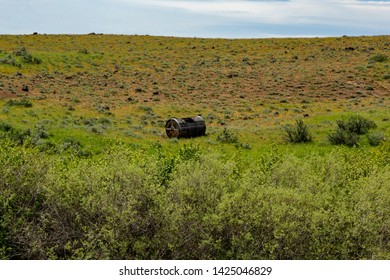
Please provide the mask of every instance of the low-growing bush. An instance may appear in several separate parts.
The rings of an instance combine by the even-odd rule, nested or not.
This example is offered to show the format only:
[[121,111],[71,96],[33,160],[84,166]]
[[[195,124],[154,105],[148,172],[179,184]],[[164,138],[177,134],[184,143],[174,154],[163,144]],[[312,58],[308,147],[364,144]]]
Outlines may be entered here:
[[287,125],[283,127],[285,140],[290,143],[305,143],[310,142],[312,141],[312,137],[309,132],[308,126],[301,119],[297,119],[296,122],[295,126],[289,125]]
[[42,124],[37,125],[32,129],[24,129],[16,128],[9,124],[4,122],[0,121],[0,138],[6,139],[10,140],[19,145],[34,146],[40,146],[41,149],[45,150],[54,149],[55,144],[49,141],[42,141],[48,139],[50,135]]
[[26,143],[30,138],[31,140],[31,132],[30,128],[25,130],[16,128],[9,124],[4,122],[0,121],[0,139],[5,139],[9,140],[18,145],[22,145]]
[[35,57],[30,54],[27,54],[22,57],[22,62],[29,64],[41,64],[42,62],[43,61],[39,58]]
[[363,117],[356,115],[357,116],[353,116],[349,117],[347,121],[341,120],[337,121],[338,126],[342,129],[347,130],[353,133],[360,135],[366,134],[370,129],[376,128],[376,124],[372,121]]
[[370,59],[371,62],[379,62],[379,63],[388,61],[388,56],[384,54],[379,54],[372,56]]
[[372,121],[363,117],[357,115],[349,117],[347,120],[337,120],[337,126],[336,131],[328,135],[328,139],[331,144],[338,145],[357,146],[359,143],[360,138],[359,135],[367,134],[370,129],[376,128],[376,124]]
[[350,147],[357,146],[360,140],[359,135],[350,131],[337,127],[335,132],[328,134],[328,139],[332,145],[345,145]]
[[23,98],[19,100],[15,99],[11,99],[6,102],[6,105],[10,107],[13,106],[15,106],[29,108],[33,106],[32,102],[27,98],[23,97]]
[[191,144],[185,145],[179,149],[178,155],[179,159],[184,160],[199,160],[201,154],[199,146],[193,145]]
[[9,124],[2,121],[0,121],[0,132],[8,132],[13,130],[13,129],[12,125]]
[[384,133],[379,131],[375,131],[367,135],[367,139],[369,144],[372,146],[377,146],[379,145],[386,140]]
[[42,60],[38,58],[31,55],[23,45],[16,50],[14,52],[15,55],[19,57],[21,57],[22,62],[29,64],[41,64],[42,62]]
[[0,64],[9,65],[17,67],[21,68],[21,64],[16,61],[11,55],[9,55],[6,57],[0,58]]
[[217,136],[217,141],[221,142],[222,143],[228,143],[233,144],[238,143],[238,137],[235,132],[227,128],[223,128],[225,129]]

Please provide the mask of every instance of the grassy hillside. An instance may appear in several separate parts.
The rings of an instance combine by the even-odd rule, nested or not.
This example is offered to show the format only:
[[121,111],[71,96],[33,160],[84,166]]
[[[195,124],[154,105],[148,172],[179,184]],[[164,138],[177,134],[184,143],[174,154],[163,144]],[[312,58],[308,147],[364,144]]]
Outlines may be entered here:
[[[46,119],[45,127],[57,143],[66,134],[88,143],[88,135],[98,135],[103,143],[108,138],[117,137],[137,142],[146,140],[161,141],[165,122],[171,116],[184,117],[202,114],[208,124],[209,140],[225,126],[234,129],[243,141],[253,146],[260,142],[274,142],[281,138],[277,134],[281,125],[294,122],[294,119],[309,115],[306,121],[316,130],[317,141],[323,142],[322,135],[334,127],[334,120],[346,114],[359,112],[380,122],[382,130],[389,128],[388,118],[390,83],[390,40],[389,36],[373,37],[346,37],[338,38],[238,40],[96,35],[74,36],[32,35],[28,36],[0,36],[0,69],[1,77],[0,92],[3,108],[0,119],[24,128],[30,128]],[[33,104],[32,108],[22,109],[4,105],[9,99],[27,97]],[[23,86],[28,86],[28,92],[23,91]]]
[[[13,259],[389,259],[390,197],[390,63],[390,36],[295,39],[245,39],[239,40],[103,35],[32,35],[16,36],[0,35],[0,258]],[[167,139],[164,126],[169,117],[191,117],[201,113],[207,124],[206,136],[192,139]],[[288,143],[288,135],[295,139],[312,139],[306,143]]]

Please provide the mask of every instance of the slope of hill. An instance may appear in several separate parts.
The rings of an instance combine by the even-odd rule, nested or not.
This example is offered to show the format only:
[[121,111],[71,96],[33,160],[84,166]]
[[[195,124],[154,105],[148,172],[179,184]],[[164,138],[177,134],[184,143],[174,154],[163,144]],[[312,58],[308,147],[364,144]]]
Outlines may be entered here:
[[[41,108],[54,114],[63,114],[68,109],[76,118],[87,115],[94,117],[105,115],[119,123],[131,122],[137,127],[148,128],[150,138],[158,134],[167,118],[174,116],[182,117],[202,114],[210,127],[217,127],[221,124],[255,133],[255,126],[274,127],[304,116],[318,117],[317,123],[327,116],[331,119],[343,113],[373,110],[380,112],[388,109],[390,94],[390,40],[389,36],[297,39],[248,39],[238,40],[102,35],[50,35],[4,36],[0,37],[0,70],[1,76],[0,95],[5,103],[9,98],[29,98],[37,109]],[[138,133],[126,130],[127,134]],[[382,112],[378,118],[385,118]],[[1,119],[8,119],[2,114]]]

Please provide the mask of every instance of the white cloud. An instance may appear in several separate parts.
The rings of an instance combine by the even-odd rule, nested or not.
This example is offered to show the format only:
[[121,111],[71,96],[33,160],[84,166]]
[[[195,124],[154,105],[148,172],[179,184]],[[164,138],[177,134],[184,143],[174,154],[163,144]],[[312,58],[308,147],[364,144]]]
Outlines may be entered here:
[[354,24],[368,24],[378,22],[390,22],[390,1],[369,1],[347,0],[336,1],[328,0],[311,1],[305,0],[277,1],[263,1],[213,0],[209,1],[173,0],[145,0],[141,1],[146,5],[151,5],[165,8],[178,9],[186,12],[224,17],[246,21],[253,21],[257,22],[279,24],[302,23],[311,23],[328,24],[332,25],[337,24],[346,24],[350,22]]
[[389,35],[390,17],[390,1],[380,1],[340,0],[336,1],[332,0],[319,0],[315,1],[309,0],[269,1],[244,1],[234,0],[226,1],[220,0],[200,1],[186,0],[188,1],[172,0],[147,0],[142,2],[146,5],[151,5],[169,9],[175,9],[194,14],[212,16],[235,22],[242,22],[264,24],[285,25],[287,29],[291,29],[295,25],[317,25],[328,26],[330,30],[334,29],[344,30],[361,28],[363,30],[371,29],[371,34],[383,34],[384,30]]
[[358,0],[288,0],[284,1],[276,0],[148,0],[0,0],[0,33],[28,33],[34,31],[53,33],[80,33],[91,32],[139,34],[208,37],[244,37],[317,36],[390,34],[390,1]]

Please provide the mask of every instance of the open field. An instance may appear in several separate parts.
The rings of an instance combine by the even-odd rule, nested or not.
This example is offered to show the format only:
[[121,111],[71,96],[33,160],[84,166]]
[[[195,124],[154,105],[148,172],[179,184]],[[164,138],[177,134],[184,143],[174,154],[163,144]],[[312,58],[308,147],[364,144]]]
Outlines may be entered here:
[[[253,146],[259,143],[280,139],[280,135],[274,135],[280,126],[308,114],[307,123],[312,123],[319,135],[318,141],[323,142],[321,135],[334,127],[334,120],[346,114],[361,112],[379,122],[385,131],[390,124],[381,120],[388,118],[390,83],[389,61],[380,61],[381,56],[389,58],[390,42],[389,36],[375,37],[352,37],[313,39],[287,39],[237,40],[93,35],[78,36],[33,35],[29,36],[0,36],[0,59],[5,60],[10,56],[18,66],[0,63],[1,80],[0,89],[3,104],[10,98],[28,97],[34,104],[31,109],[7,108],[0,118],[23,128],[31,128],[40,121],[49,120],[45,126],[55,141],[61,141],[62,136],[56,136],[60,127],[70,136],[88,138],[88,129],[110,137],[116,136],[122,139],[141,138],[141,140],[161,141],[165,122],[171,116],[183,117],[201,114],[207,121],[210,138],[221,129],[221,123],[236,130],[243,140]],[[23,62],[23,57],[14,55],[23,46],[30,55],[39,59],[39,64]],[[104,119],[105,126],[98,123],[94,126],[89,119]],[[28,86],[28,92],[23,91],[23,86]]]
[[[48,35],[0,36],[0,258],[9,259],[265,259],[390,259],[390,254],[390,130],[390,36],[295,39],[245,39],[239,40],[108,35],[91,34],[87,35]],[[328,135],[336,130],[337,122],[357,115],[376,124],[352,146],[332,145]],[[206,136],[192,139],[167,139],[164,126],[169,117],[190,117],[201,114],[207,125]],[[285,128],[302,118],[312,137],[312,142],[293,144],[285,142]]]

